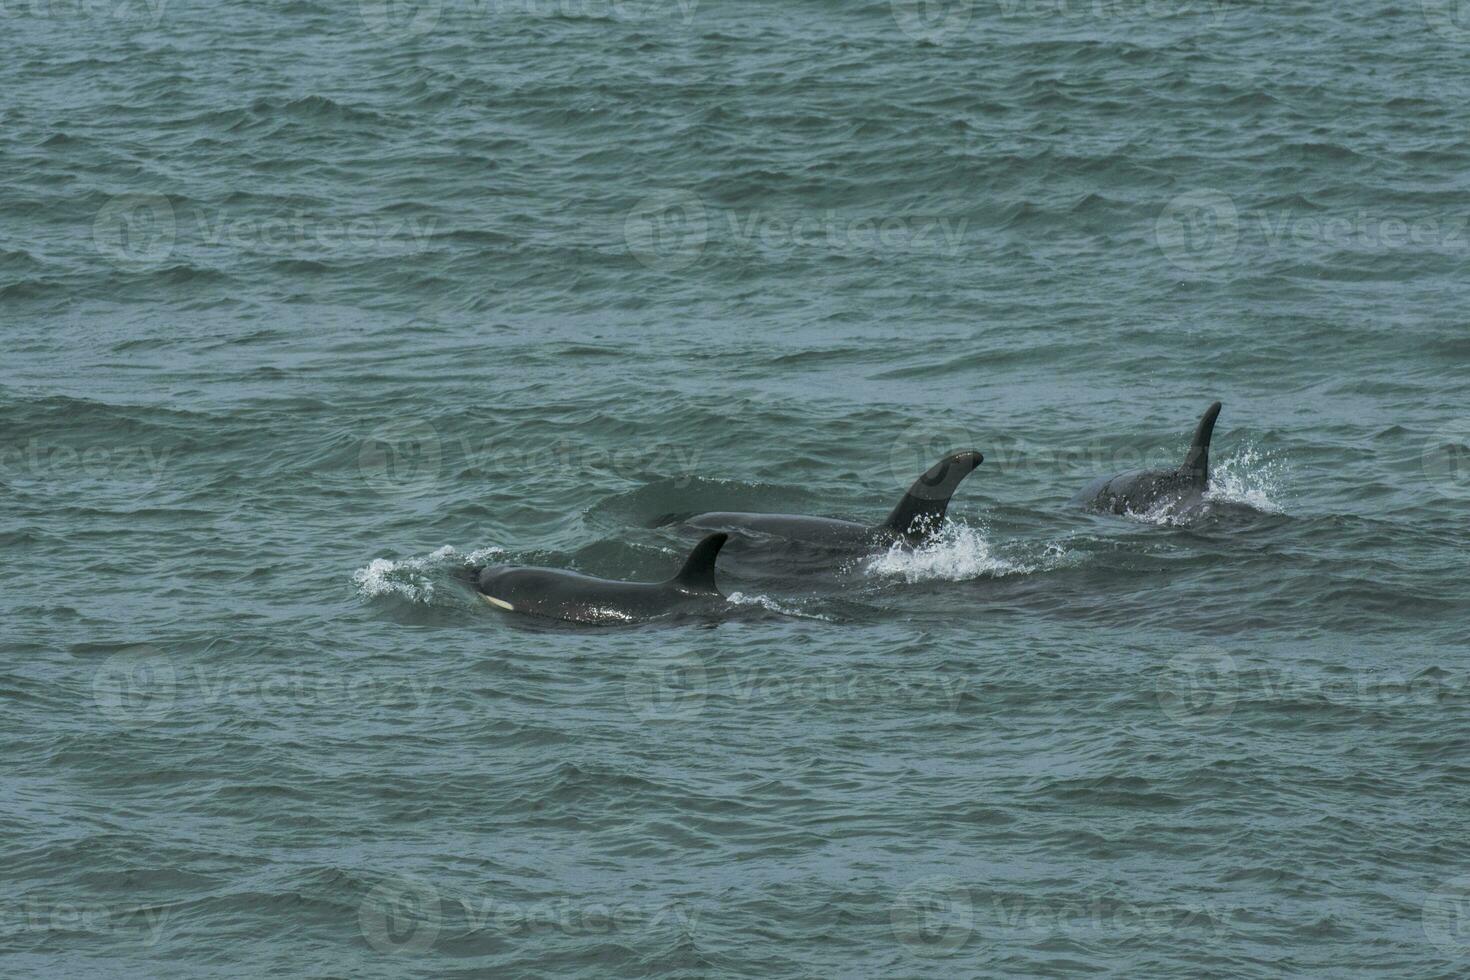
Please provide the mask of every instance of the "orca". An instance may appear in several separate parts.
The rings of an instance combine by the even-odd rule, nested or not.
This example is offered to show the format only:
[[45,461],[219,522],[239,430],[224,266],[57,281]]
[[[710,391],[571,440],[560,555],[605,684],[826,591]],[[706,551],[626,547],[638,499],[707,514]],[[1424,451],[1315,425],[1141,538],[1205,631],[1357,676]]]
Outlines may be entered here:
[[735,512],[711,512],[698,514],[684,520],[687,525],[699,529],[741,532],[836,548],[858,548],[888,545],[897,542],[919,544],[936,534],[942,526],[950,499],[960,483],[984,460],[982,454],[972,449],[947,455],[919,477],[885,520],[877,525],[813,516]]
[[1216,420],[1222,406],[1217,400],[1204,412],[1197,425],[1190,448],[1182,465],[1175,469],[1142,469],[1096,478],[1072,497],[1072,503],[1090,509],[1118,514],[1142,514],[1162,508],[1179,513],[1198,507],[1209,485],[1209,447]]
[[706,535],[693,549],[678,574],[664,582],[642,583],[602,579],[564,570],[539,567],[489,566],[474,570],[475,586],[480,596],[491,605],[508,612],[588,624],[607,625],[641,622],[672,614],[711,615],[727,605],[727,598],[718,591],[715,579],[715,560],[728,537],[724,533]]

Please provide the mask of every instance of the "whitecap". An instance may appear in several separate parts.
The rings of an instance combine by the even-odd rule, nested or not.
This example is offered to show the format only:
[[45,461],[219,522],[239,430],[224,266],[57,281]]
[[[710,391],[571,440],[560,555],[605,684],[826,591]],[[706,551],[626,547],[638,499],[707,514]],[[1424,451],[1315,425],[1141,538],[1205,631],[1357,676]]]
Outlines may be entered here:
[[477,549],[464,555],[451,546],[446,545],[425,556],[393,560],[385,558],[375,558],[367,565],[354,571],[353,580],[362,596],[369,598],[396,596],[415,603],[432,604],[435,594],[435,573],[447,567],[471,567],[485,563],[488,559],[503,553],[503,549],[496,547]]
[[1283,513],[1282,499],[1285,492],[1287,472],[1283,462],[1248,445],[1224,460],[1214,462],[1211,468],[1209,489],[1204,497],[1208,500],[1242,505],[1267,513]]
[[[1005,558],[995,553],[983,529],[950,522],[937,535],[918,547],[912,547],[897,541],[886,551],[868,560],[864,571],[870,575],[898,577],[910,583],[933,580],[959,581],[983,577],[997,577],[1015,574],[1026,574],[1036,570],[1035,566]],[[1065,557],[1066,551],[1057,545],[1054,555],[1049,545],[1047,564]]]

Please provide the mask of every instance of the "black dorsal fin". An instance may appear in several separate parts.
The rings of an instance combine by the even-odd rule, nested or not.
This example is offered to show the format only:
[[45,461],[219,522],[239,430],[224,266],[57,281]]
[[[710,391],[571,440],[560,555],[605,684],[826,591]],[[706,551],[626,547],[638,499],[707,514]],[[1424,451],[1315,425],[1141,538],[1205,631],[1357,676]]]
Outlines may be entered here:
[[1190,449],[1179,471],[1195,481],[1201,483],[1207,482],[1209,472],[1208,453],[1215,423],[1222,406],[1220,401],[1216,401],[1203,414],[1196,428]]
[[668,584],[690,591],[714,593],[718,594],[715,578],[715,565],[718,554],[728,538],[727,533],[712,533],[702,539],[693,549],[679,573],[670,580]]
[[905,535],[927,536],[938,531],[944,519],[949,501],[960,483],[984,460],[981,453],[971,450],[947,455],[918,478],[885,521],[880,527]]

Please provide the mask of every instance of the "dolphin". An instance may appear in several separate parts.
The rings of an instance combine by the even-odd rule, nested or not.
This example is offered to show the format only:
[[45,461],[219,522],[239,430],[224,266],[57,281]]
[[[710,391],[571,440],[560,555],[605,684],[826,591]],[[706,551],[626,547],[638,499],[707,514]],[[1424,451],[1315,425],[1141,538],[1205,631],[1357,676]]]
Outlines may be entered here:
[[564,570],[538,567],[488,566],[474,571],[477,593],[490,604],[505,611],[581,623],[604,625],[632,623],[678,613],[699,615],[717,612],[728,603],[715,584],[715,559],[728,538],[724,533],[706,535],[695,547],[676,576],[660,583],[639,583],[602,579]]
[[697,514],[684,520],[687,525],[701,529],[744,532],[837,548],[860,548],[903,542],[918,545],[939,531],[943,523],[949,501],[958,486],[983,460],[982,454],[972,449],[947,455],[919,477],[885,520],[877,525],[813,516],[734,512],[713,512]]
[[1091,509],[1118,514],[1148,512],[1162,506],[1176,512],[1198,507],[1209,484],[1208,452],[1215,423],[1222,406],[1217,400],[1204,412],[1196,428],[1190,448],[1182,465],[1176,469],[1135,470],[1095,479],[1072,497],[1072,503]]

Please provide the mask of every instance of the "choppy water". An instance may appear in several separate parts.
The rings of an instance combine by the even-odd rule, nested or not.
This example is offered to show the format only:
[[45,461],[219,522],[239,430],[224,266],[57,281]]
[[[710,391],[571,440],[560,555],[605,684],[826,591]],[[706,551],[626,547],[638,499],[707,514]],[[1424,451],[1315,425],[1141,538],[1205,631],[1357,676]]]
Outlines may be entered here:
[[[938,976],[1463,975],[1470,966],[1470,713],[1467,597],[1470,22],[1451,4],[602,3],[8,2],[0,87],[4,619],[3,972],[10,976]],[[457,572],[492,556],[642,580],[666,576],[690,543],[657,515],[718,507],[879,518],[938,453],[973,445],[988,457],[955,497],[955,528],[937,545],[780,582],[721,565],[743,614],[712,628],[546,629],[518,624],[473,599]],[[1197,523],[1087,516],[1065,504],[1096,473],[1180,460],[1196,417],[1217,397],[1215,513]]]

